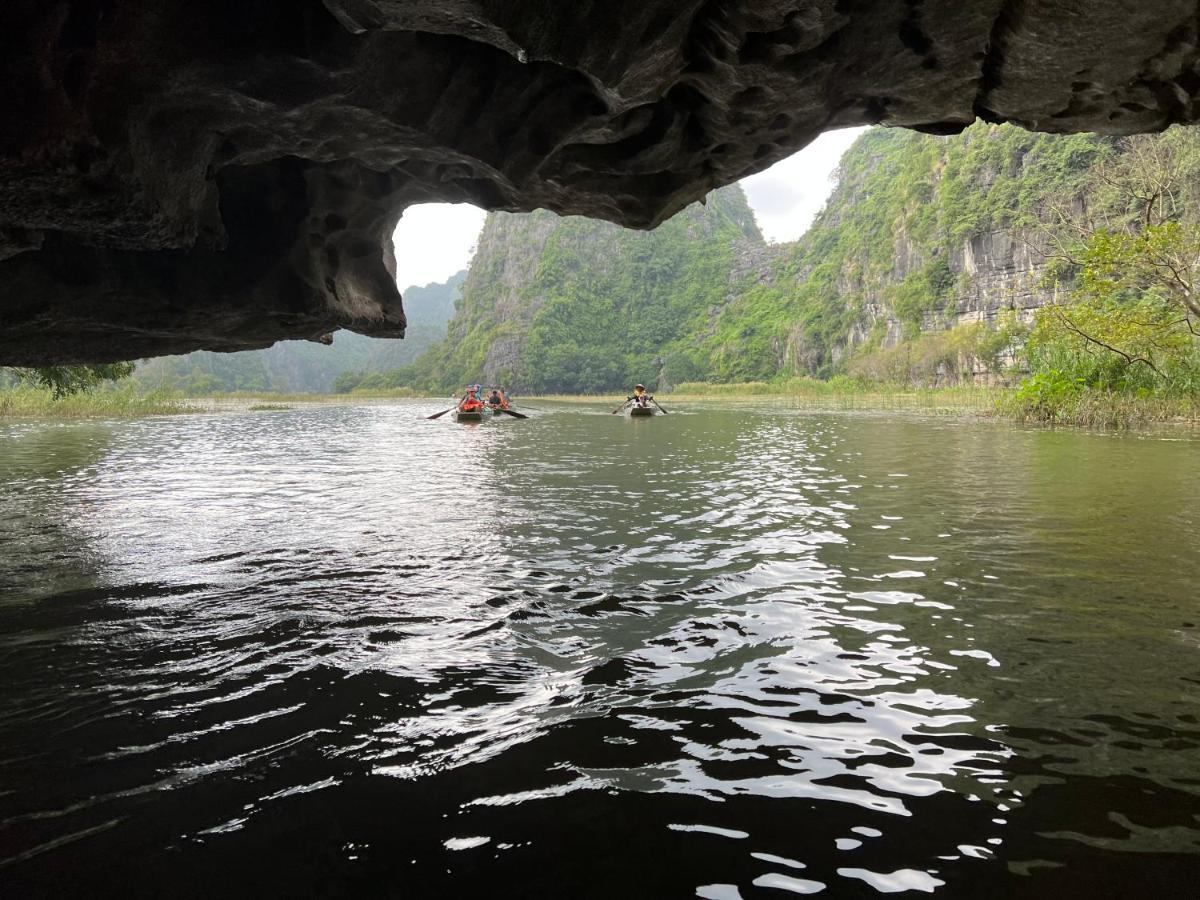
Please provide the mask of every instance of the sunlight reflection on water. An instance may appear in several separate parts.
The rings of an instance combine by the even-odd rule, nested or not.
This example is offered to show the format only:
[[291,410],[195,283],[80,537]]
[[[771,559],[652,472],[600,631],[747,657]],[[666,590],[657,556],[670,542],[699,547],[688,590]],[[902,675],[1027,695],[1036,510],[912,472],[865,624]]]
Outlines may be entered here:
[[[1199,747],[1194,582],[1200,546],[1164,548],[1163,536],[1196,526],[1195,444],[1115,442],[1093,436],[756,408],[632,421],[571,407],[474,427],[421,420],[419,403],[212,416],[0,431],[2,636],[0,670],[6,682],[0,762],[9,793],[0,829],[1,877],[26,890],[119,878],[136,855],[145,884],[205,890],[214,864],[251,887],[270,870],[272,891],[391,884],[429,896],[504,882],[535,894],[610,895],[625,884],[646,895],[738,896],[757,887],[804,893],[1030,889],[1134,877],[1163,853],[1180,880],[1198,870],[1200,799],[1191,756]],[[1121,517],[1093,515],[1096,496]]]

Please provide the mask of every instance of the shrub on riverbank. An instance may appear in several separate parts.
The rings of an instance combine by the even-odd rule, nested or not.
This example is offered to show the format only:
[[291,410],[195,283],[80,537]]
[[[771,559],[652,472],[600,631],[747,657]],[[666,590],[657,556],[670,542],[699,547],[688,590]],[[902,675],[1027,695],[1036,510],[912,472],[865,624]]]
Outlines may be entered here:
[[1114,429],[1121,429],[1165,422],[1200,422],[1200,397],[1187,395],[1171,395],[1146,391],[1114,391],[1088,386],[1083,379],[1059,370],[1036,373],[1016,390],[1005,394],[996,408],[1000,414],[1018,421],[1048,424],[1061,424]]

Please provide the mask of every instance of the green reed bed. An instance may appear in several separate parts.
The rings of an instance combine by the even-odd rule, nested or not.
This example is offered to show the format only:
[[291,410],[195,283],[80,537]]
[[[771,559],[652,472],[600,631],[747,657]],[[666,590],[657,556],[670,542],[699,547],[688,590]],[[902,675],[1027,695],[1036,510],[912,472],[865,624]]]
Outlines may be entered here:
[[141,393],[131,386],[85,392],[56,399],[51,390],[23,385],[0,390],[0,418],[29,418],[74,419],[113,417],[131,417],[175,414],[196,411],[177,396],[161,392]]
[[215,412],[240,411],[275,411],[306,406],[335,405],[339,406],[363,403],[385,403],[390,400],[407,400],[420,396],[408,389],[366,389],[345,393],[277,393],[253,391],[244,391],[198,396],[191,399],[201,411]]
[[1002,418],[1021,422],[1109,429],[1127,429],[1167,423],[1200,425],[1200,396],[1111,391],[1075,387],[1068,391],[1046,391],[1031,383],[1018,387],[955,386],[927,388],[871,383],[845,377],[828,380],[796,379],[780,383],[717,384],[687,383],[679,385],[670,396],[673,402],[770,399],[803,408],[872,411],[904,411],[943,415],[965,415]]
[[717,400],[758,399],[781,401],[804,408],[875,411],[914,411],[947,414],[993,415],[1000,404],[1011,393],[1011,389],[972,386],[921,388],[892,384],[866,383],[856,379],[836,378],[829,381],[800,378],[778,383],[717,384],[685,383],[678,386],[670,396],[673,401],[695,402]]
[[1022,422],[1110,429],[1126,429],[1161,424],[1200,424],[1200,397],[1128,393],[1086,389],[1054,397],[1035,397],[1024,391],[1011,392],[997,407],[998,414]]

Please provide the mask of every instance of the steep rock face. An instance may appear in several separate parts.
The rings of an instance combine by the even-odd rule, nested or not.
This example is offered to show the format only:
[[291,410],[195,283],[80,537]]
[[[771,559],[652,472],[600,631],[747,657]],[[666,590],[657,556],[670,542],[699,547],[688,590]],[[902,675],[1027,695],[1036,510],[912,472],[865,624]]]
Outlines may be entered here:
[[[1055,297],[1058,288],[1045,276],[1052,261],[1047,256],[1048,207],[1077,205],[1079,185],[1092,165],[1114,150],[1110,141],[1085,135],[1074,139],[1074,147],[1056,155],[1047,138],[980,125],[963,135],[942,140],[917,138],[926,153],[925,196],[900,204],[891,220],[879,223],[895,231],[892,267],[883,277],[873,277],[869,267],[857,270],[857,283],[843,291],[861,297],[861,314],[849,331],[844,346],[834,350],[835,360],[869,342],[883,348],[893,347],[917,331],[934,331],[972,323],[994,325],[1000,316],[1012,313],[1025,322]],[[921,293],[915,308],[905,291],[915,282]]]
[[841,158],[834,191],[807,233],[795,243],[751,248],[725,304],[698,340],[698,357],[708,379],[719,381],[769,380],[781,376],[849,373],[897,380],[972,375],[990,380],[1001,376],[1020,355],[1020,334],[1045,304],[1074,298],[1080,286],[1061,250],[1076,241],[1078,221],[1120,223],[1128,213],[1111,176],[1146,158],[1178,160],[1171,201],[1191,216],[1200,215],[1200,130],[1181,128],[1136,140],[1091,134],[1060,136],[1032,133],[1015,127],[977,123],[957,136],[931,136],[900,129],[870,129]]
[[960,272],[965,276],[965,288],[954,296],[952,306],[947,310],[957,322],[982,321],[992,320],[1000,310],[1009,309],[1024,314],[1041,307],[1052,299],[1055,289],[1043,279],[1047,263],[1043,236],[1028,228],[1015,228],[1011,230],[994,230],[975,235],[949,251],[949,265],[951,273]]
[[721,380],[765,379],[784,374],[832,374],[862,352],[891,348],[924,332],[939,332],[975,322],[994,327],[1010,314],[1027,321],[1061,289],[1049,275],[1048,243],[1062,213],[1078,212],[1082,189],[1096,166],[1124,151],[1116,138],[1093,135],[1046,136],[1011,127],[976,124],[958,136],[940,137],[880,128],[864,134],[841,159],[837,186],[821,214],[800,241],[756,251],[762,262],[736,290],[702,344],[712,362],[712,375]]
[[[895,346],[908,336],[914,324],[925,332],[972,322],[994,323],[1001,312],[1014,311],[1024,320],[1053,297],[1055,289],[1043,279],[1047,264],[1043,237],[1027,226],[981,232],[946,245],[922,245],[906,240],[900,245],[893,270],[889,277],[874,285],[856,285],[862,297],[862,316],[850,329],[844,347],[835,353],[835,358],[871,340],[880,326],[885,330],[876,342],[883,348]],[[956,281],[935,309],[921,311],[917,322],[896,309],[889,295],[890,291],[910,277],[920,273],[930,260],[944,257],[947,271]],[[854,288],[845,286],[848,293]]]
[[405,205],[432,200],[473,202],[490,209],[524,211],[540,207],[641,227],[654,225],[714,188],[770,165],[828,128],[878,121],[947,134],[980,117],[1055,132],[1152,130],[1197,119],[1197,10],[1195,0],[1057,0],[1039,4],[1000,0],[582,0],[568,4],[534,0],[145,0],[7,0],[0,13],[0,364],[99,361],[190,350],[259,348],[283,337],[314,337],[339,326],[378,336],[401,336],[406,322],[392,276],[390,232]]
[[586,392],[620,389],[636,382],[697,377],[687,360],[697,333],[720,311],[744,265],[761,263],[762,238],[741,187],[730,186],[711,193],[704,204],[693,204],[654,231],[640,232],[580,217],[561,217],[545,210],[524,216],[493,212],[486,221],[445,342],[422,357],[406,375],[406,383],[427,388],[450,388],[479,379],[521,391]]

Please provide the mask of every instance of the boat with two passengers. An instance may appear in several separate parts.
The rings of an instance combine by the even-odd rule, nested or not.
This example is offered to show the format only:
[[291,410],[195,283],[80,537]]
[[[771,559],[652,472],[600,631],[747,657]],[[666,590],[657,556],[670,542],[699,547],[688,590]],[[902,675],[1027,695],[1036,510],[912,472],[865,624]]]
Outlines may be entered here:
[[510,408],[510,400],[503,388],[496,387],[490,389],[491,393],[484,399],[482,386],[477,384],[467,386],[462,397],[457,399],[455,405],[447,409],[426,417],[431,420],[439,418],[447,413],[453,413],[454,421],[464,423],[480,423],[486,418],[505,415],[520,419],[529,418],[526,414],[520,413]]

